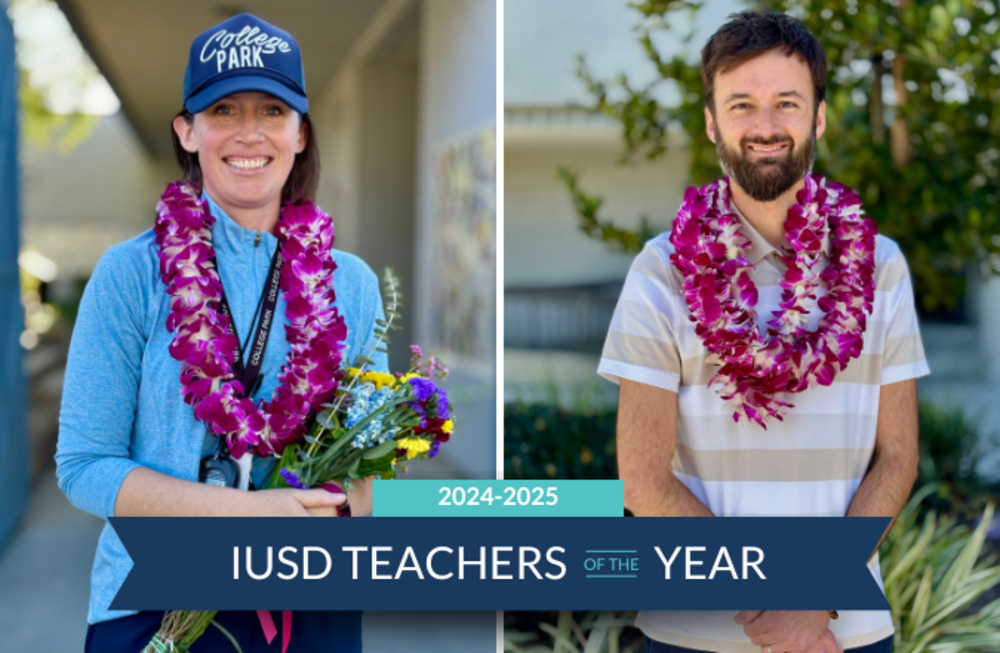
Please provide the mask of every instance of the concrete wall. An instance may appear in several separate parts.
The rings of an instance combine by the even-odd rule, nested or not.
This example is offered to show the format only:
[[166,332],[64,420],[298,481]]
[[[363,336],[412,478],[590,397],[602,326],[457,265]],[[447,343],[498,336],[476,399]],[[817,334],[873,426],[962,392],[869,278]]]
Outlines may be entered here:
[[405,300],[402,324],[404,331],[394,334],[391,365],[396,368],[404,367],[408,358],[407,344],[412,338],[413,313],[419,298],[414,296],[414,253],[417,74],[416,60],[376,59],[358,62],[344,69],[329,89],[324,90],[311,113],[319,136],[323,173],[317,201],[333,216],[336,228],[337,247],[360,255],[380,277],[385,267],[392,267],[402,281]]
[[[434,193],[435,181],[434,154],[443,145],[460,136],[477,132],[496,124],[496,8],[494,3],[481,0],[425,0],[421,3],[419,109],[417,145],[417,212],[416,239],[417,297],[421,304],[416,315],[416,335],[420,342],[434,342],[432,306],[428,300],[435,288],[434,241],[436,234]],[[464,473],[479,478],[493,478],[495,473],[496,414],[495,409],[496,379],[493,361],[464,361],[453,355],[448,360],[453,373],[449,386],[454,389],[463,388],[456,396],[462,434],[449,442],[447,454]],[[496,320],[492,315],[483,319]]]
[[[433,154],[436,148],[458,136],[470,133],[496,123],[496,9],[494,3],[480,0],[423,0],[422,10],[420,52],[421,66],[418,146],[418,259],[418,286],[421,296],[430,296],[434,282],[431,261],[435,231],[433,208],[434,173]],[[417,336],[423,339],[430,337],[431,315],[424,310],[417,321]]]
[[360,135],[363,145],[359,154],[359,242],[356,251],[381,275],[386,267],[392,267],[401,280],[404,303],[401,324],[404,330],[393,335],[392,362],[396,369],[405,369],[409,358],[408,345],[413,336],[413,315],[419,298],[414,295],[414,242],[416,171],[416,113],[418,80],[416,62],[371,62],[364,66],[360,91],[363,110],[360,123]]

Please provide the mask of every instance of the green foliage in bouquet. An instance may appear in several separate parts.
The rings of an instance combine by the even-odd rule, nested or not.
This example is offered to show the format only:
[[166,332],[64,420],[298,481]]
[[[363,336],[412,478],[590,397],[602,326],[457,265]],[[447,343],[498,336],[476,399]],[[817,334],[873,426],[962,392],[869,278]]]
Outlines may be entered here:
[[894,653],[958,653],[1000,650],[1000,599],[996,599],[973,611],[969,610],[989,591],[1000,583],[1000,567],[995,554],[984,555],[984,546],[994,513],[993,503],[988,505],[976,529],[959,523],[957,517],[930,513],[918,522],[920,502],[937,488],[930,484],[915,493],[900,515],[880,551],[886,595],[891,606],[895,630]]
[[[296,444],[286,448],[275,470],[292,469],[301,464],[313,466],[327,470],[329,478],[342,478],[346,487],[350,488],[354,480],[377,474],[387,479],[395,478],[395,442],[389,441],[370,449],[347,452],[331,470],[329,465],[355,434],[369,425],[375,415],[369,415],[352,429],[343,430],[338,411],[350,393],[365,377],[366,370],[373,365],[372,357],[376,353],[388,354],[389,331],[401,329],[396,323],[399,318],[402,299],[399,280],[391,269],[386,268],[383,280],[383,302],[386,319],[377,319],[374,333],[376,340],[370,352],[359,354],[345,380],[348,386],[329,404],[324,404],[325,410],[317,414],[311,425],[309,434],[304,437],[306,447]],[[272,473],[267,488],[292,487],[287,478],[279,473]],[[310,476],[300,480],[304,487],[318,487],[317,478]],[[326,432],[335,433],[334,442],[322,446],[322,437]]]
[[167,613],[158,632],[142,651],[142,653],[189,653],[191,647],[211,625],[219,629],[232,644],[238,653],[243,653],[235,637],[226,629],[214,620],[217,611],[172,611]]
[[[818,0],[779,0],[752,3],[754,10],[786,12],[801,18],[827,50],[827,132],[818,143],[817,170],[857,190],[880,232],[896,240],[905,252],[915,281],[916,294],[927,311],[954,308],[963,293],[966,268],[978,265],[984,273],[1000,273],[1000,139],[1000,63],[994,54],[1000,47],[996,0],[948,0],[944,2],[870,2]],[[677,26],[693,24],[703,13],[702,1],[645,0],[629,4],[641,14],[642,22],[636,29],[639,44],[660,75],[648,86],[634,86],[624,75],[613,81],[594,78],[582,60],[578,72],[593,98],[593,109],[619,121],[624,145],[623,159],[662,157],[675,142],[684,142],[690,155],[690,181],[701,186],[720,176],[715,150],[705,133],[703,90],[698,63],[701,44],[692,42],[693,33]],[[668,212],[652,221],[645,217],[639,230],[616,228],[614,219],[600,217],[601,198],[585,193],[573,171],[560,171],[572,194],[582,230],[617,251],[636,253],[650,236],[669,227],[673,214]],[[668,105],[657,99],[662,88],[670,88],[676,101]],[[682,46],[667,56],[660,46],[667,39]],[[681,130],[687,138],[677,139],[670,134]]]
[[405,374],[395,375],[371,369],[375,352],[387,353],[390,330],[397,330],[401,297],[399,280],[390,269],[386,269],[383,290],[386,319],[376,321],[375,340],[368,353],[359,355],[347,370],[334,397],[309,423],[304,442],[286,447],[267,484],[268,488],[294,487],[299,489],[317,487],[336,481],[351,490],[355,480],[373,476],[383,479],[395,479],[398,461],[435,456],[442,441],[447,442],[453,429],[447,394],[431,380],[446,378],[448,370],[432,357],[426,362],[419,346],[412,346],[411,367]]

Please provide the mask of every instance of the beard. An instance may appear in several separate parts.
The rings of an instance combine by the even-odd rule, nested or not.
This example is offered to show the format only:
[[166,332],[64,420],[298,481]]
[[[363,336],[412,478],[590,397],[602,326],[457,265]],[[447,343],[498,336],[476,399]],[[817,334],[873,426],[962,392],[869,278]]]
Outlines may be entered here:
[[[768,139],[743,137],[740,142],[740,147],[738,151],[731,148],[725,143],[717,125],[715,130],[717,153],[723,172],[739,185],[754,200],[763,202],[774,201],[810,173],[814,162],[816,141],[815,121],[809,140],[798,147],[794,140],[786,136],[774,136]],[[752,162],[745,153],[750,143],[760,145],[789,144],[788,153],[781,157],[762,157]]]

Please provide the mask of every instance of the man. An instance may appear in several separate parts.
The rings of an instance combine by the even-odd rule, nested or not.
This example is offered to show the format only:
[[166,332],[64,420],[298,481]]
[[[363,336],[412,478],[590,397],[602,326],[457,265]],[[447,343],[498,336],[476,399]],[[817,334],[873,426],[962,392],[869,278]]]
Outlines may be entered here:
[[[650,241],[631,266],[608,336],[598,373],[621,384],[618,432],[618,459],[627,507],[637,516],[887,516],[895,518],[910,494],[918,462],[916,378],[927,374],[906,263],[894,242],[874,234],[872,223],[859,215],[854,193],[810,174],[817,140],[825,130],[825,50],[802,23],[783,14],[735,14],[713,35],[702,52],[701,70],[706,93],[706,125],[728,179],[687,195],[672,231]],[[647,636],[647,651],[716,651],[730,653],[831,653],[845,649],[869,653],[890,651],[893,629],[889,612],[749,611],[739,612],[641,612],[636,623]],[[868,564],[881,585],[877,555]],[[815,274],[813,290],[801,279]],[[796,208],[803,200],[819,212]]]

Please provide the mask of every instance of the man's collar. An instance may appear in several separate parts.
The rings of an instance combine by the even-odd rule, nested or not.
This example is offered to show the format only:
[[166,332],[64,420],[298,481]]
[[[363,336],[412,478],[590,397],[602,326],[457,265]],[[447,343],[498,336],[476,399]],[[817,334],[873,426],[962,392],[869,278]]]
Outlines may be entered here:
[[[745,252],[745,256],[748,262],[754,265],[772,253],[780,251],[766,240],[753,226],[740,211],[734,202],[730,201],[731,206],[734,212],[743,225],[742,232],[749,238],[750,242]],[[830,255],[830,237],[828,231],[823,239],[821,246],[821,251],[828,259]]]

